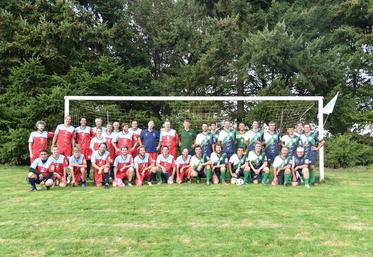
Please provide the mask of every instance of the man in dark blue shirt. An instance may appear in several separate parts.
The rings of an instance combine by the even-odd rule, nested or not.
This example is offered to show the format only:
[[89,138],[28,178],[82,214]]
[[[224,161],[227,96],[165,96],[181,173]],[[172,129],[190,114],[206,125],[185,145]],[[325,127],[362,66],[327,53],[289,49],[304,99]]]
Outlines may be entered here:
[[142,131],[140,135],[141,145],[144,145],[146,153],[148,153],[155,162],[157,158],[157,151],[156,149],[159,141],[160,135],[158,131],[154,129],[154,125],[155,127],[154,121],[150,120],[148,123],[148,128],[143,130]]

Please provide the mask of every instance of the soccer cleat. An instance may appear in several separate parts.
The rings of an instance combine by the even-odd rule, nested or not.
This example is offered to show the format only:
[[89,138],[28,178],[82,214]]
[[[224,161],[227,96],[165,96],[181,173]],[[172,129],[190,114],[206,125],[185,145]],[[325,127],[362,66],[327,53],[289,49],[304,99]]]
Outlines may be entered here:
[[86,188],[86,184],[84,183],[83,182],[81,186],[84,190]]
[[89,177],[88,176],[86,180],[88,181],[92,181],[93,180]]
[[206,185],[210,185],[210,182],[208,181],[207,180]]
[[36,189],[32,189],[34,188],[31,189],[27,192],[35,192],[39,190]]
[[150,186],[154,185],[152,183],[152,182],[149,181],[147,184]]
[[109,189],[109,184],[107,183],[104,185],[105,189]]
[[131,182],[128,182],[128,186],[131,187],[133,186]]
[[305,188],[310,188],[310,186],[311,185],[307,184],[306,183]]

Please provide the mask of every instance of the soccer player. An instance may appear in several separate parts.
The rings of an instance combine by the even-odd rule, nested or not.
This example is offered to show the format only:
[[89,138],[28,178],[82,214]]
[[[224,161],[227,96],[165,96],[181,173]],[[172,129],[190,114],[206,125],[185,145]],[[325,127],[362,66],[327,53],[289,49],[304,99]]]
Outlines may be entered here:
[[251,180],[252,180],[254,184],[258,184],[259,181],[261,177],[262,177],[261,181],[263,185],[267,185],[269,181],[269,170],[266,156],[264,152],[263,150],[262,152],[262,143],[258,141],[255,145],[255,150],[250,151],[248,156],[249,164],[249,165],[251,169]]
[[279,155],[280,139],[280,138],[279,134],[275,131],[276,129],[276,124],[273,122],[269,122],[268,127],[268,131],[264,133],[265,151],[267,159],[268,164],[270,165],[274,162],[275,157]]
[[104,133],[106,132],[106,128],[104,127],[102,127],[102,119],[100,118],[96,118],[95,121],[95,127],[92,128],[92,137],[96,136],[96,130],[99,128],[101,128],[103,134]]
[[291,175],[291,165],[290,163],[291,157],[288,153],[288,149],[286,147],[282,147],[280,155],[276,156],[273,163],[273,174],[274,178],[272,182],[272,185],[284,184],[286,187],[290,181]]
[[163,180],[164,179],[167,183],[172,184],[176,170],[176,168],[174,156],[169,153],[169,147],[167,146],[163,146],[162,149],[162,153],[157,157],[156,164],[156,175],[158,182],[158,184],[162,184]]
[[150,155],[153,160],[157,160],[157,147],[160,136],[159,132],[156,130],[154,130],[154,125],[155,127],[154,121],[150,120],[148,123],[148,128],[143,130],[142,131],[140,135],[140,144],[144,146],[145,148],[146,153]]
[[212,134],[207,130],[209,129],[207,124],[203,122],[202,127],[202,133],[199,133],[196,138],[195,143],[195,145],[197,145],[201,146],[202,150],[202,155],[204,155],[208,157],[210,157],[213,149],[212,147],[214,143],[214,140]]
[[218,132],[216,122],[212,122],[210,125],[210,132],[212,136],[213,140],[213,149],[215,149],[215,144],[217,144],[219,135],[219,130]]
[[75,130],[73,126],[71,124],[71,116],[68,114],[65,118],[64,124],[59,124],[56,129],[54,135],[52,143],[52,146],[57,146],[58,148],[59,153],[67,157],[71,156],[72,148],[75,142],[74,141],[74,136]]
[[250,168],[247,163],[247,158],[245,154],[244,156],[244,150],[241,146],[237,149],[237,153],[232,155],[229,160],[228,165],[228,169],[232,179],[231,180],[232,185],[235,181],[235,180],[241,178],[239,177],[244,177],[244,184],[248,184],[249,183],[250,175]]
[[155,161],[150,155],[145,152],[145,148],[144,146],[140,146],[138,150],[139,154],[135,157],[134,162],[134,167],[136,174],[136,185],[139,186],[143,185],[145,180],[150,187],[152,185],[151,180],[154,180],[155,174],[156,174]]
[[245,140],[248,136],[247,135],[246,127],[244,123],[242,122],[240,122],[239,125],[239,130],[236,134],[236,145],[238,149],[240,147],[244,149],[244,153],[245,153],[247,148],[247,144]]
[[93,136],[91,127],[87,126],[87,121],[85,117],[80,118],[80,126],[76,128],[75,129],[75,136],[77,141],[77,145],[79,146],[81,154],[83,154],[87,163],[87,167],[86,169],[87,175],[87,179],[90,179],[90,175],[91,163],[90,158],[91,160],[92,149],[91,151],[90,145],[91,137]]
[[292,184],[293,186],[297,186],[299,181],[301,183],[304,178],[304,183],[306,188],[309,188],[309,168],[308,170],[309,165],[309,161],[306,157],[304,153],[304,149],[303,147],[299,147],[296,149],[296,153],[292,158],[290,162],[291,166],[292,176]]
[[123,180],[126,179],[128,180],[128,186],[132,186],[132,179],[134,175],[133,159],[132,155],[128,152],[128,148],[124,145],[121,149],[121,153],[116,158],[114,162],[114,175],[113,186],[122,185],[123,185]]
[[51,186],[53,186],[54,182],[53,181],[53,174],[54,173],[49,170],[50,163],[48,159],[48,154],[46,150],[41,150],[39,154],[39,158],[35,159],[29,168],[28,178],[27,176],[28,181],[31,186],[31,188],[30,192],[38,191],[37,190],[36,184],[41,184],[46,186],[47,190],[49,190]]
[[28,142],[29,143],[28,145],[30,157],[30,163],[32,164],[34,160],[35,160],[40,157],[40,152],[47,149],[48,143],[48,138],[53,138],[54,134],[55,133],[51,132],[44,131],[46,124],[44,121],[37,121],[36,124],[36,128],[37,130],[32,132],[30,135]]
[[128,129],[128,123],[122,123],[122,130],[117,136],[117,149],[120,149],[125,146],[126,147],[127,147],[129,153],[131,153],[132,149],[132,134]]
[[138,149],[137,149],[140,145],[139,139],[142,131],[139,127],[138,129],[138,123],[135,119],[133,122],[132,120],[130,132],[132,133],[132,149],[131,153],[134,159],[138,154]]
[[246,135],[245,141],[248,146],[248,151],[252,151],[255,150],[255,146],[258,141],[261,142],[263,142],[263,133],[260,129],[259,127],[259,123],[257,121],[253,121],[251,130],[248,131]]
[[296,136],[301,137],[301,136],[304,132],[303,128],[303,124],[302,122],[298,122],[296,126],[296,128],[295,132],[294,132]]
[[161,130],[159,143],[157,149],[158,150],[163,149],[164,146],[167,146],[169,150],[169,152],[174,158],[175,160],[177,157],[177,146],[179,141],[179,137],[177,133],[174,129],[171,129],[171,124],[169,121],[165,121],[164,124],[164,128],[165,129]]
[[316,180],[316,172],[314,171],[316,162],[317,153],[320,149],[325,144],[325,140],[319,140],[317,131],[311,131],[310,125],[308,124],[304,124],[304,133],[301,135],[300,140],[304,148],[305,155],[309,161],[309,180],[310,184],[314,184]]
[[222,184],[227,184],[225,180],[226,176],[228,161],[228,159],[225,153],[222,153],[222,147],[220,144],[216,144],[215,147],[215,151],[211,154],[211,158],[210,158],[212,166],[213,174],[213,183],[216,184],[219,182],[219,177]]
[[115,135],[121,132],[120,127],[120,125],[118,121],[114,121],[116,122],[113,122],[113,132]]
[[299,145],[300,138],[299,137],[295,135],[293,126],[292,128],[290,125],[287,129],[287,135],[282,136],[281,140],[282,144],[282,147],[285,147],[289,149],[289,154],[292,156],[296,154],[296,150]]
[[188,176],[191,158],[191,155],[189,155],[189,151],[187,147],[182,150],[182,154],[176,159],[176,173],[177,175],[176,182],[179,184],[183,183]]
[[212,175],[211,162],[208,157],[203,155],[201,147],[197,144],[195,147],[195,155],[191,158],[189,172],[189,177],[190,179],[194,177],[195,177],[198,184],[200,182],[200,178],[205,177],[206,177],[206,184],[209,185],[211,184]]
[[190,128],[190,121],[187,119],[185,119],[183,123],[183,129],[180,130],[178,134],[179,136],[179,145],[180,149],[188,148],[189,153],[193,153],[193,149],[192,147],[194,143],[195,137],[196,139],[196,134],[195,130]]
[[117,142],[117,136],[113,131],[113,127],[111,123],[108,123],[106,129],[106,133],[103,134],[104,139],[105,138],[107,146],[107,151],[109,152],[110,156],[111,163],[110,172],[110,177],[113,178],[114,178],[114,168],[113,164],[116,157],[116,152],[120,151],[117,148],[115,143]]
[[76,145],[73,149],[73,154],[69,159],[69,164],[68,168],[70,171],[72,175],[72,185],[74,186],[78,186],[81,181],[82,183],[81,187],[84,188],[86,187],[86,179],[87,175],[86,171],[87,167],[87,162],[84,155],[81,152],[80,148]]
[[92,138],[90,144],[90,148],[92,152],[99,150],[99,147],[101,143],[106,143],[106,139],[103,135],[102,128],[96,128],[96,130],[95,137]]
[[99,146],[99,150],[93,152],[91,158],[92,166],[94,169],[94,180],[97,187],[101,187],[103,183],[105,187],[107,190],[109,187],[109,179],[110,159],[110,155],[108,151],[106,151],[107,145],[106,147],[106,143],[101,143]]
[[219,142],[222,146],[223,147],[222,152],[226,154],[228,158],[229,159],[235,152],[235,144],[236,134],[235,130],[231,129],[230,126],[230,122],[229,120],[225,120],[223,124],[223,128],[220,130],[218,140],[218,144]]
[[53,171],[53,177],[56,183],[56,185],[58,185],[61,187],[66,187],[67,183],[66,179],[67,177],[67,171],[68,161],[66,157],[64,155],[60,154],[57,146],[53,146],[52,149],[52,154],[49,158],[50,166],[49,168],[52,173]]

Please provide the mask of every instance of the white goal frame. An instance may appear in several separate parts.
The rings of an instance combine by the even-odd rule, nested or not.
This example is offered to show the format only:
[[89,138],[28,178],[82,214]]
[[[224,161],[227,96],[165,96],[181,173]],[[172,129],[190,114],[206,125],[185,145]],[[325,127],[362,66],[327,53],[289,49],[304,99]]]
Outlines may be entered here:
[[[64,96],[64,115],[66,116],[70,114],[70,101],[305,101],[310,102],[308,101],[318,102],[318,127],[319,135],[320,139],[323,139],[324,129],[323,104],[323,96]],[[319,151],[319,161],[320,181],[323,181],[325,177],[324,162],[324,146]]]

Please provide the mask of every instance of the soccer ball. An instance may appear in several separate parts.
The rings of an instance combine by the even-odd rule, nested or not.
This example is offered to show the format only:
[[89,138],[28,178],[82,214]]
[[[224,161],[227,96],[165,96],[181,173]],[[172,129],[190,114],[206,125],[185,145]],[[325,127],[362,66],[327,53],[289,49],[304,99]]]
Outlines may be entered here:
[[238,185],[239,186],[244,184],[244,183],[243,179],[236,179],[236,185]]
[[237,179],[235,178],[231,178],[231,184],[236,184]]

